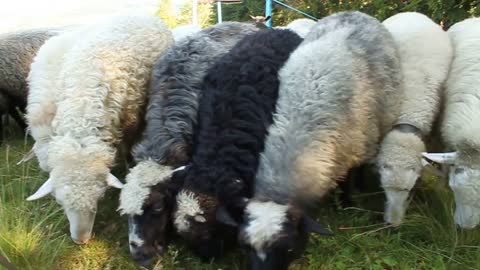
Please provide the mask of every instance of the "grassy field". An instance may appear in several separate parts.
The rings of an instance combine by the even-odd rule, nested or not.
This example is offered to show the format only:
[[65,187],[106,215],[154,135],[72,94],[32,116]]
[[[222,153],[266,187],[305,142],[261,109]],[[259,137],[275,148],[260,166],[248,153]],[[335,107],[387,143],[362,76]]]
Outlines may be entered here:
[[[452,219],[453,203],[452,196],[445,183],[427,177],[415,191],[414,199],[411,203],[406,223],[397,229],[387,227],[382,222],[383,194],[378,191],[355,195],[356,208],[340,209],[331,203],[320,210],[317,218],[335,232],[336,236],[331,238],[321,237],[311,237],[307,252],[290,269],[462,269],[480,269],[480,229],[465,231],[456,229]],[[61,209],[52,198],[27,203],[24,199],[39,187],[48,176],[38,169],[35,159],[22,165],[15,165],[31,147],[32,142],[19,139],[13,139],[11,134],[9,139],[0,148],[0,254],[6,257],[19,269],[47,270],[58,269],[64,270],[129,269],[138,269],[129,258],[127,243],[127,231],[126,220],[116,213],[118,191],[110,190],[100,204],[94,230],[96,234],[95,238],[88,246],[77,246],[70,241],[68,234],[68,223]],[[245,256],[241,250],[235,251],[221,261],[202,264],[179,243],[169,249],[168,254],[157,263],[154,269],[223,269],[227,270],[244,269],[246,264]]]

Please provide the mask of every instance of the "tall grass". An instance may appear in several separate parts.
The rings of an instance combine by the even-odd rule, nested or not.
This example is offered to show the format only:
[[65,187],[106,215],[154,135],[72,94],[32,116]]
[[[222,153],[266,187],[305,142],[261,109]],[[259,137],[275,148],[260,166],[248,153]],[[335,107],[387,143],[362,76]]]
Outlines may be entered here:
[[[446,184],[430,177],[425,177],[423,182],[416,190],[408,211],[405,223],[399,228],[388,227],[383,222],[383,194],[379,188],[355,196],[356,208],[340,209],[327,203],[319,211],[317,219],[336,233],[335,237],[312,236],[306,254],[293,265],[290,269],[319,269],[323,270],[340,269],[480,269],[480,229],[466,231],[458,230],[453,221],[453,202],[452,195]],[[24,199],[39,187],[48,176],[41,172],[34,160],[20,165],[15,165],[31,147],[33,142],[19,139],[11,139],[0,147],[0,253],[20,269],[35,270],[51,269],[74,270],[119,269],[138,269],[129,258],[127,243],[127,228],[125,219],[119,216],[115,210],[117,206],[118,192],[111,189],[99,204],[99,211],[94,229],[96,235],[92,242],[85,246],[75,246],[69,238],[68,223],[60,206],[52,198],[46,198],[33,202],[28,202]],[[236,250],[220,261],[206,264],[199,261],[178,241],[169,249],[168,254],[157,263],[154,269],[246,269],[246,256],[242,250]]]

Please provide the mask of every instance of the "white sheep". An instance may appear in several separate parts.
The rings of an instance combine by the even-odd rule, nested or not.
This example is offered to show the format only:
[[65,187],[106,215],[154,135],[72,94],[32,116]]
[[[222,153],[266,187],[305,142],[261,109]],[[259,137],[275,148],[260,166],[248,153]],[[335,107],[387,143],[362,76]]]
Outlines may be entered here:
[[447,31],[453,43],[454,57],[445,90],[445,109],[442,125],[442,136],[448,147],[456,152],[433,154],[424,153],[425,158],[452,166],[449,175],[449,184],[454,193],[456,206],[454,218],[456,223],[463,228],[474,228],[480,221],[480,88],[480,18],[470,18],[454,25]]
[[[116,17],[105,22],[88,28],[77,36],[64,56],[64,60],[60,71],[54,70],[53,78],[60,72],[60,82],[54,82],[61,94],[52,96],[51,92],[47,91],[37,93],[56,100],[49,103],[56,107],[51,123],[52,135],[46,151],[46,166],[50,171],[50,178],[28,200],[38,199],[51,193],[63,207],[69,220],[71,236],[75,243],[84,244],[90,239],[98,201],[103,195],[108,185],[120,188],[123,184],[110,173],[118,147],[123,144],[131,144],[142,121],[147,88],[153,64],[160,53],[173,43],[173,38],[171,33],[158,17],[147,15],[130,15]],[[50,113],[41,113],[50,117]]]
[[402,101],[401,110],[397,121],[382,143],[377,160],[382,186],[385,190],[387,200],[384,220],[396,226],[402,222],[406,210],[409,193],[419,177],[422,169],[421,153],[426,151],[425,140],[430,136],[433,124],[439,113],[443,86],[448,74],[452,58],[453,50],[449,36],[441,27],[425,15],[414,12],[405,12],[393,16],[385,20],[383,24],[391,33],[399,50],[405,89],[405,95]]

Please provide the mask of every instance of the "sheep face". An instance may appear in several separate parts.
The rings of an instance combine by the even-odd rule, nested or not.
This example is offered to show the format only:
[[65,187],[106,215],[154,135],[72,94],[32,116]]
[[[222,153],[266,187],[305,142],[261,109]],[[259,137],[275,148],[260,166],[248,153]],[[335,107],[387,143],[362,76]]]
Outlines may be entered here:
[[463,228],[468,229],[476,227],[480,221],[480,201],[479,197],[480,191],[480,168],[478,166],[472,166],[472,164],[478,164],[478,158],[473,158],[473,156],[478,156],[478,152],[472,155],[465,153],[459,155],[456,151],[451,153],[439,153],[435,154],[429,153],[423,153],[423,156],[428,159],[443,164],[450,165],[449,184],[454,193],[456,207],[454,217],[456,224]]
[[460,165],[455,165],[450,169],[449,180],[449,185],[454,193],[456,207],[454,217],[456,224],[463,228],[468,229],[476,227],[480,221],[480,201],[479,197],[480,191],[480,169],[473,169],[469,167]]
[[410,192],[420,176],[422,170],[421,153],[425,150],[425,146],[420,136],[413,133],[394,129],[386,136],[382,144],[378,158],[378,164],[382,186],[385,191],[386,197],[385,215],[384,218],[386,222],[396,226],[400,225],[404,218],[407,206],[407,201]]
[[407,207],[407,201],[410,191],[414,186],[420,174],[421,167],[413,163],[411,167],[393,166],[384,163],[380,169],[380,173],[382,185],[385,191],[387,201],[386,202],[385,216],[384,218],[386,222],[396,226],[400,225],[402,223]]
[[288,269],[289,264],[304,251],[308,238],[308,234],[311,232],[329,235],[332,233],[323,228],[317,223],[308,217],[304,215],[300,209],[291,205],[283,205],[272,202],[268,202],[250,201],[246,207],[244,217],[245,225],[240,228],[239,236],[240,242],[250,249],[250,269],[273,269],[277,270]]
[[178,234],[187,241],[191,249],[202,259],[206,261],[221,256],[226,248],[236,237],[236,229],[222,223],[217,222],[217,212],[219,208],[219,203],[216,197],[191,191],[184,189],[178,193],[173,217],[174,221],[174,225]]
[[50,178],[39,188],[37,192],[26,200],[35,200],[43,197],[49,194],[53,195],[58,203],[62,206],[69,220],[71,237],[74,242],[78,244],[84,244],[88,242],[91,237],[98,201],[104,194],[108,186],[122,188],[123,184],[114,176],[110,172],[109,168],[114,155],[108,154],[108,148],[98,144],[86,144],[89,142],[80,142],[72,138],[66,137],[54,138],[50,145],[48,161],[48,166],[53,169],[50,172]]
[[152,190],[142,208],[142,214],[136,215],[135,214],[129,215],[128,222],[129,226],[129,246],[130,252],[134,260],[140,265],[144,267],[148,267],[156,256],[162,256],[165,250],[168,242],[167,236],[170,229],[169,219],[172,207],[173,198],[169,198],[167,193],[168,188],[162,183],[152,187]]

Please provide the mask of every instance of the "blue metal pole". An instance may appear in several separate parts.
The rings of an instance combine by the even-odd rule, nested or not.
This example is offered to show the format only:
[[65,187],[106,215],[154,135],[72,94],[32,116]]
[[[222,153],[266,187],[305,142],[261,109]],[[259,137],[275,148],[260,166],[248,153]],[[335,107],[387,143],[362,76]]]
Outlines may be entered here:
[[221,2],[219,1],[217,1],[217,11],[218,19],[218,23],[222,23],[222,9]]
[[266,0],[265,13],[265,15],[266,19],[269,15],[270,17],[270,19],[266,22],[266,26],[270,28],[272,27],[272,23],[273,19],[271,16],[272,16],[272,9],[273,1],[271,0]]

